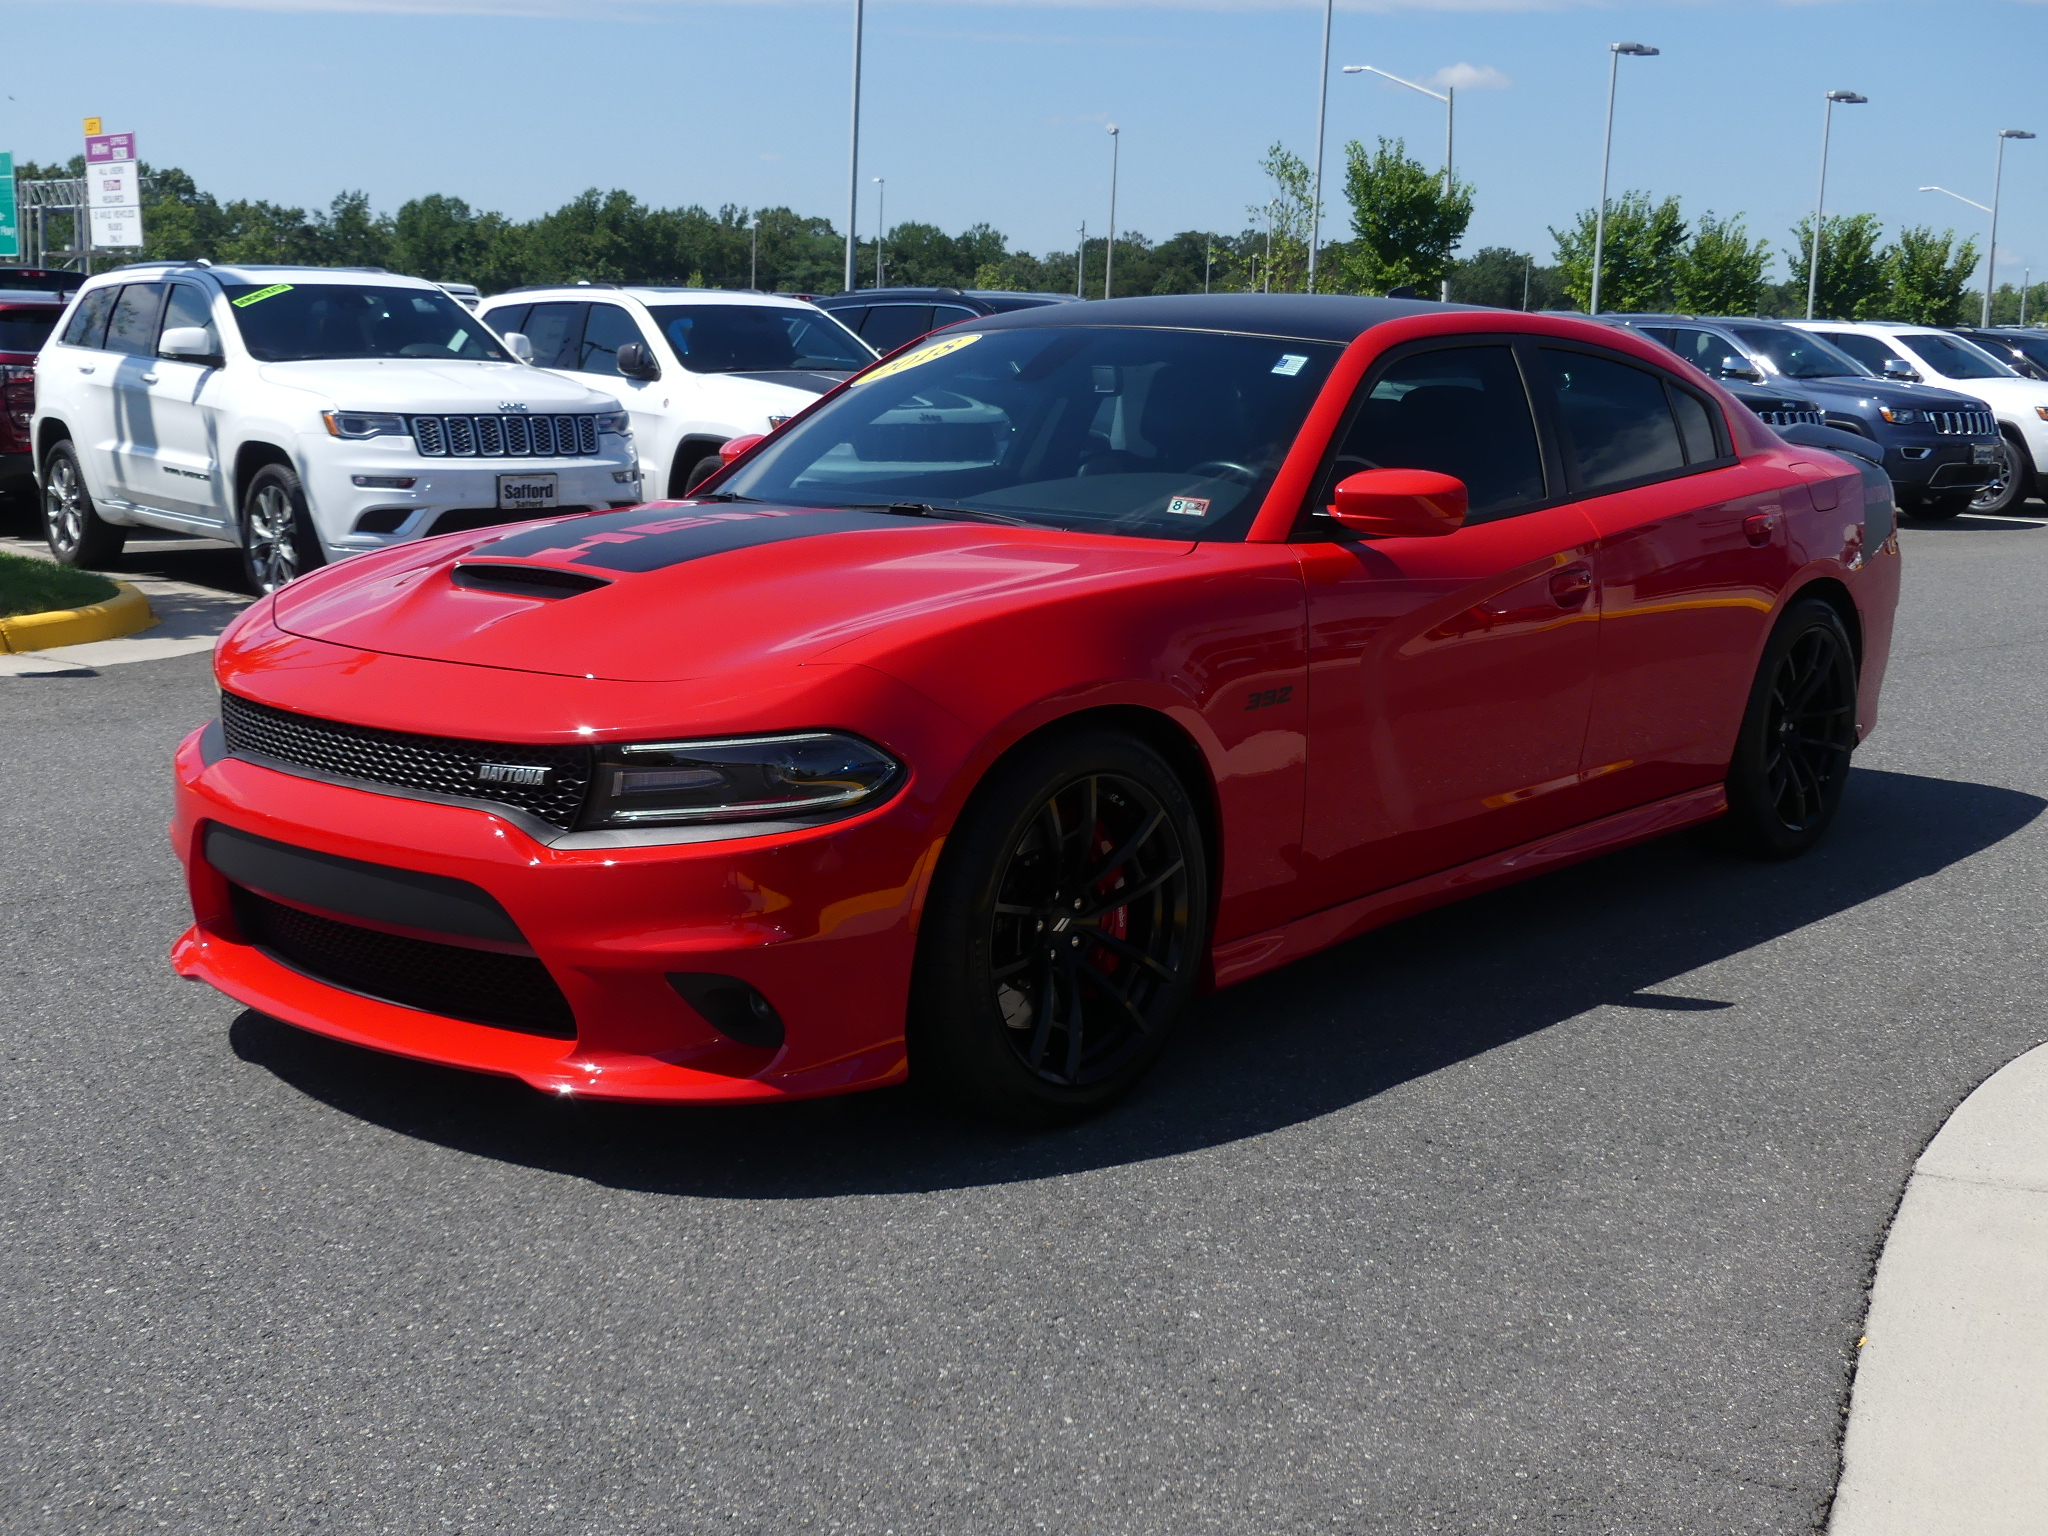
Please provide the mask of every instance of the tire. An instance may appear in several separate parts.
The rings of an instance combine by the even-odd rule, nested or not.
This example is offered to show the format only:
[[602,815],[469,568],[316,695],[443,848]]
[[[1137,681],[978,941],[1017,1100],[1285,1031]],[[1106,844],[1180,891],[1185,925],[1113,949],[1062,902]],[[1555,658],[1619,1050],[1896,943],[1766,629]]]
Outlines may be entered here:
[[722,460],[716,452],[697,461],[683,478],[683,492],[686,496],[695,490],[698,485],[722,467]]
[[276,591],[291,580],[325,563],[318,538],[315,534],[300,478],[289,466],[272,463],[255,471],[244,494],[240,520],[243,565],[246,582],[259,597]]
[[109,565],[121,555],[127,532],[100,519],[87,490],[76,451],[67,439],[54,445],[45,459],[43,473],[43,524],[46,541],[54,557],[63,564],[81,568],[95,568]]
[[1902,509],[1907,517],[1920,521],[1944,521],[1952,519],[1972,508],[1976,492],[1966,492],[1943,495],[1930,495]]
[[2001,458],[1997,477],[1970,498],[1966,505],[1971,512],[1986,515],[2002,515],[2017,509],[2026,499],[2034,477],[2030,456],[2008,437],[2000,436]]
[[1796,599],[1773,629],[1754,682],[1727,777],[1728,815],[1717,827],[1723,842],[1738,851],[1764,860],[1798,857],[1819,841],[1836,814],[1846,787],[1854,744],[1858,671],[1852,646],[1837,610],[1817,598]]
[[1128,1091],[1160,1055],[1202,972],[1208,929],[1207,858],[1194,805],[1162,756],[1129,735],[1096,728],[1046,739],[997,769],[975,794],[950,837],[925,905],[907,1031],[912,1082],[953,1108],[1015,1124],[1043,1127],[1094,1113]]

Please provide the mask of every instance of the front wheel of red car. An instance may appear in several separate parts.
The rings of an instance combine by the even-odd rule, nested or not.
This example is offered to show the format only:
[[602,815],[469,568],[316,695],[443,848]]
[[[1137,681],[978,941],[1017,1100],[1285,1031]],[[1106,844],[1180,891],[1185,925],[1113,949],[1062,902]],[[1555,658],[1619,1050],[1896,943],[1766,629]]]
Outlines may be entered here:
[[1739,851],[1767,859],[1794,858],[1818,842],[1837,812],[1844,793],[1856,737],[1858,668],[1850,640],[1836,608],[1818,598],[1798,599],[1779,620],[1766,647],[1740,731],[1727,782],[1729,812],[1719,831]]
[[1173,769],[1151,747],[1123,734],[1092,731],[1041,741],[998,769],[970,803],[947,846],[926,903],[908,1025],[911,1073],[916,1084],[957,1108],[1014,1123],[1046,1126],[1098,1110],[1128,1090],[1156,1059],[1198,982],[1208,930],[1208,864],[1195,807]]

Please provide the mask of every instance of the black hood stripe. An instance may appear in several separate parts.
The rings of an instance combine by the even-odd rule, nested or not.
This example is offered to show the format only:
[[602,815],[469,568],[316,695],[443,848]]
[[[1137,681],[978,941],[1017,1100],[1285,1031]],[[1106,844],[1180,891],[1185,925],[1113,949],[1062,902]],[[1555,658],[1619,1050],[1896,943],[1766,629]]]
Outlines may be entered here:
[[585,517],[504,538],[471,551],[472,556],[541,557],[614,571],[644,573],[723,553],[802,538],[857,531],[904,530],[919,526],[915,521],[894,514],[853,511],[734,510],[710,508],[665,514],[647,507]]

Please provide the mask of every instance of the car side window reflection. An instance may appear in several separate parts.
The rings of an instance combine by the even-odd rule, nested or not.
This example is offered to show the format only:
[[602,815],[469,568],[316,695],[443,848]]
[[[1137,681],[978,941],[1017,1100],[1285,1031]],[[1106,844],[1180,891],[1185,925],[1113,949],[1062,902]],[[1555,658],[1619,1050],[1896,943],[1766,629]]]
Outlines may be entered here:
[[109,286],[88,292],[79,302],[63,334],[65,344],[95,349],[103,348],[108,318],[120,291],[117,287]]
[[574,370],[578,367],[585,312],[589,306],[578,303],[537,303],[528,315],[526,334],[533,349],[535,365],[545,368]]
[[133,284],[124,287],[111,315],[104,345],[108,351],[141,356],[153,355],[157,331],[157,322],[163,296],[163,284]]
[[626,343],[643,341],[633,318],[621,307],[611,304],[592,304],[581,342],[579,371],[617,377],[619,373],[617,362],[618,349]]
[[1313,505],[1328,507],[1338,481],[1361,471],[1379,468],[1429,469],[1454,476],[1466,483],[1469,499],[1468,524],[1509,516],[1543,501],[1547,495],[1543,463],[1527,392],[1512,349],[1505,345],[1477,345],[1418,352],[1398,359],[1370,383],[1326,471]]
[[933,310],[931,305],[910,305],[884,304],[872,308],[862,331],[863,338],[879,352],[886,354],[901,345],[927,333],[933,328]]
[[221,349],[218,331],[212,316],[211,300],[204,291],[189,284],[172,284],[158,335],[159,341],[163,332],[173,329],[194,327],[204,329],[208,334],[211,350],[217,354]]
[[1649,370],[1590,353],[1543,348],[1540,356],[1554,389],[1565,440],[1563,444],[1566,462],[1576,470],[1577,490],[1592,493],[1684,470],[1688,462],[1662,379]]

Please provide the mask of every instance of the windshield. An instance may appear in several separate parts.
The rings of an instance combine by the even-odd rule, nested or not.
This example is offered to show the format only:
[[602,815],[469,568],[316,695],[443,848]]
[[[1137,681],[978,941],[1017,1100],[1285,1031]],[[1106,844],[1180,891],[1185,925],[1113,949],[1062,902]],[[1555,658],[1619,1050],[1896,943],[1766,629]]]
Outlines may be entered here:
[[792,370],[856,371],[874,360],[876,354],[840,323],[822,312],[764,304],[650,305],[650,312],[685,369],[698,373],[766,372]]
[[39,307],[34,309],[0,310],[0,352],[29,353],[38,352],[50,336],[60,309]]
[[237,326],[251,355],[264,362],[362,358],[418,358],[511,361],[485,326],[440,290],[361,285],[277,283],[266,285],[224,285]]
[[2016,376],[2015,371],[1972,344],[1959,338],[1933,333],[1914,333],[1897,336],[1897,340],[1918,357],[1934,372],[1951,379],[1975,379]]
[[1870,371],[1855,359],[1823,339],[1810,333],[1761,327],[1734,327],[1734,334],[1753,351],[1766,357],[1781,376],[1796,378],[1848,377],[1859,378],[1870,376]]
[[1199,332],[1074,326],[943,333],[871,373],[780,436],[719,489],[749,498],[818,506],[913,504],[984,512],[1050,526],[1174,539],[1241,538],[1340,350],[1331,344]]
[[2001,332],[2000,339],[2006,345],[2012,347],[2038,366],[2048,369],[2048,334]]

